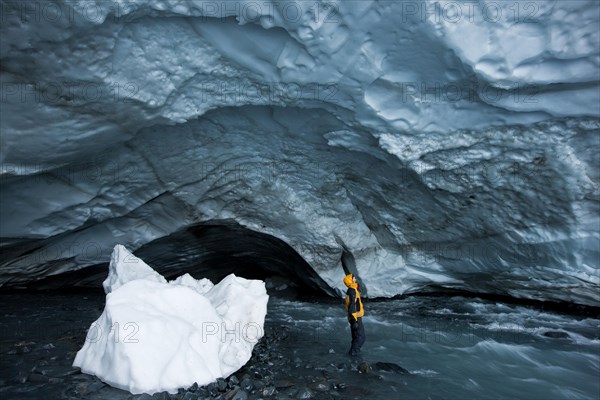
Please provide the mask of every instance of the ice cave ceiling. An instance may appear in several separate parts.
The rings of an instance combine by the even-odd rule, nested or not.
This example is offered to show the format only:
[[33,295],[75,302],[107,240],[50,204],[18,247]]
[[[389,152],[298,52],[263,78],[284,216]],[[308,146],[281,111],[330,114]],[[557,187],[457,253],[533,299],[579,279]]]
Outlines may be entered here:
[[108,262],[113,245],[120,242],[132,250],[145,251],[144,260],[157,269],[185,268],[186,262],[210,269],[216,258],[197,256],[210,253],[199,234],[196,249],[191,238],[205,224],[231,228],[247,241],[228,240],[223,250],[242,256],[251,242],[263,250],[246,250],[255,256],[253,263],[334,294],[346,269],[358,274],[370,296],[392,296],[440,287],[600,306],[599,288],[600,6],[596,1],[465,2],[461,1],[246,1],[88,0],[3,2],[0,33],[1,85],[1,238],[0,286],[15,287],[77,271],[98,274],[98,266]]

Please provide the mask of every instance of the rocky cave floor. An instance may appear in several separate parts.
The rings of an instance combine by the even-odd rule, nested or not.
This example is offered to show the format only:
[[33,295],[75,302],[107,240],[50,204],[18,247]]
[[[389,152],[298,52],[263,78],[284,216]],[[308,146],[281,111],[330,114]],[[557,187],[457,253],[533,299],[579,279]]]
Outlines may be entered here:
[[[81,346],[90,323],[100,315],[104,305],[104,297],[100,292],[82,296],[66,295],[5,294],[0,297],[2,312],[0,339],[0,396],[4,399],[36,399],[43,398],[66,399],[153,399],[170,400],[223,399],[227,400],[308,398],[329,399],[371,398],[369,389],[392,374],[397,378],[409,372],[394,363],[368,362],[343,354],[323,345],[323,340],[315,342],[291,326],[281,325],[279,321],[265,320],[265,336],[255,346],[251,360],[241,369],[229,377],[203,387],[193,386],[176,394],[162,393],[135,395],[109,386],[94,376],[81,373],[79,369],[71,366],[76,353]],[[319,353],[324,361],[316,364],[312,356],[303,357],[306,353]],[[348,332],[342,332],[344,336],[335,339],[349,344]]]

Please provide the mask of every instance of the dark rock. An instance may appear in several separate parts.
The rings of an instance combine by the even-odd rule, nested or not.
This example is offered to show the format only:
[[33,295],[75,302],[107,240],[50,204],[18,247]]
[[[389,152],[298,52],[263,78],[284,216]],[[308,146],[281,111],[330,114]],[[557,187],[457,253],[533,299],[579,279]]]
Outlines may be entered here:
[[141,394],[140,397],[137,398],[137,400],[150,400],[154,398],[150,395],[145,393],[143,394]]
[[239,388],[233,389],[231,390],[224,395],[224,399],[227,400],[246,400],[248,399],[248,395],[246,391],[238,387]]
[[369,395],[372,394],[367,389],[363,387],[355,386],[350,385],[345,387],[343,392],[344,396],[344,398],[373,398]]
[[38,373],[32,373],[31,375],[30,373],[27,380],[32,383],[39,383],[43,384],[48,383],[49,379],[50,378],[46,376]]
[[[38,369],[38,367],[43,367],[48,365],[48,361],[44,360],[40,360],[34,367],[34,369]],[[47,374],[46,373],[42,371],[41,373],[43,374]]]
[[310,399],[315,397],[313,392],[308,388],[305,387],[300,389],[299,390],[296,396],[297,399]]
[[373,366],[373,370],[377,371],[381,371],[392,372],[400,374],[410,374],[410,372],[404,368],[397,364],[388,362],[376,362]]
[[557,331],[548,331],[543,333],[543,335],[550,338],[567,338],[571,337],[565,332]]
[[273,381],[273,376],[271,375],[267,376],[265,376],[265,377],[262,381],[264,384],[264,386],[273,386],[274,382]]
[[225,396],[223,396],[225,400],[230,400],[234,397],[238,390],[239,389],[232,389],[230,390],[223,395]]
[[75,387],[68,387],[63,393],[64,397],[71,398],[75,397],[76,398],[80,398],[81,396],[81,395]]
[[275,387],[278,389],[283,389],[288,388],[294,386],[294,383],[288,380],[282,379],[275,381]]
[[152,399],[155,400],[170,400],[170,397],[168,392],[164,391],[162,392],[156,393],[152,395]]
[[242,388],[248,392],[252,390],[255,386],[251,379],[247,378],[243,378],[241,382],[240,383],[241,388]]
[[195,381],[195,383],[187,389],[192,392],[193,392],[197,391],[199,387],[197,383]]
[[217,389],[221,392],[225,392],[227,389],[227,383],[223,378],[219,378],[216,383],[217,387]]
[[58,372],[58,376],[62,377],[66,377],[72,375],[78,374],[81,373],[79,368],[68,368],[66,369],[61,370],[63,371]]
[[102,382],[98,381],[97,381],[90,383],[87,388],[87,393],[92,393],[100,390],[107,386],[107,385]]
[[198,394],[196,393],[190,392],[186,392],[181,399],[184,400],[198,400],[199,398]]
[[244,375],[243,373],[241,380],[247,379],[251,379],[251,375],[247,373],[245,373]]
[[206,386],[206,389],[212,397],[216,397],[218,394],[218,388],[216,382],[213,382]]
[[239,385],[234,385],[230,382],[228,385],[229,389],[229,391],[234,390],[236,390],[241,389]]
[[81,398],[82,396],[87,398],[90,394],[98,391],[106,387],[105,383],[98,381],[93,381],[92,378],[85,374],[84,378],[86,378],[84,382],[78,383],[72,387],[67,389],[65,393],[67,397],[71,397],[75,396]]
[[261,381],[256,381],[255,383],[254,381],[255,391],[259,392],[267,385]]
[[275,393],[275,389],[276,390],[274,386],[266,386],[262,391],[262,395],[265,396],[271,396]]
[[372,370],[371,366],[366,362],[361,362],[358,366],[357,368],[360,373],[370,373]]
[[229,377],[229,381],[230,387],[232,387],[239,384],[240,383],[238,379],[235,375],[233,375]]
[[314,389],[314,390],[322,392],[326,392],[329,391],[329,387],[327,384],[323,383],[319,383],[311,387]]

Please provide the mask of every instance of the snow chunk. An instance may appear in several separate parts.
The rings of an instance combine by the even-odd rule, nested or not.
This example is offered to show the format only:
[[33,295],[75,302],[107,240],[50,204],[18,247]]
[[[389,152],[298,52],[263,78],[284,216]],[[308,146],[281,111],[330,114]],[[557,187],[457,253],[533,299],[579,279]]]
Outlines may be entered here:
[[121,245],[116,245],[111,256],[109,267],[109,272],[108,276],[103,282],[103,287],[106,294],[110,293],[129,281],[140,279],[155,281],[161,283],[166,283],[166,279],[155,271],[142,260],[134,255]]
[[214,284],[208,279],[204,278],[197,280],[190,275],[191,274],[186,273],[186,274],[180,276],[174,280],[169,282],[170,284],[175,285],[187,286],[195,290],[200,294],[204,294],[214,287]]
[[[165,279],[121,245],[117,245],[113,251],[109,275],[104,285],[107,292],[105,309],[100,317],[90,326],[84,346],[76,355],[73,366],[80,367],[82,372],[94,375],[110,385],[136,394],[166,391],[174,393],[180,388],[186,388],[196,383],[204,385],[231,374],[240,368],[250,359],[253,347],[262,336],[268,298],[263,281],[242,279],[231,274],[215,286],[207,279],[197,280],[187,274],[167,283]],[[134,269],[126,263],[135,258]]]

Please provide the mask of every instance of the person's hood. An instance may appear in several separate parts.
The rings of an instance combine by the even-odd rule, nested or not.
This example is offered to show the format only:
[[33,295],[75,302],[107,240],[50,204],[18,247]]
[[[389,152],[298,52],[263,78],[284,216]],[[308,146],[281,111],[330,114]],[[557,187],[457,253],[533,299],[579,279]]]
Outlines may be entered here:
[[347,287],[356,289],[357,288],[357,284],[353,283],[353,275],[351,274],[347,274],[343,280],[344,283]]

